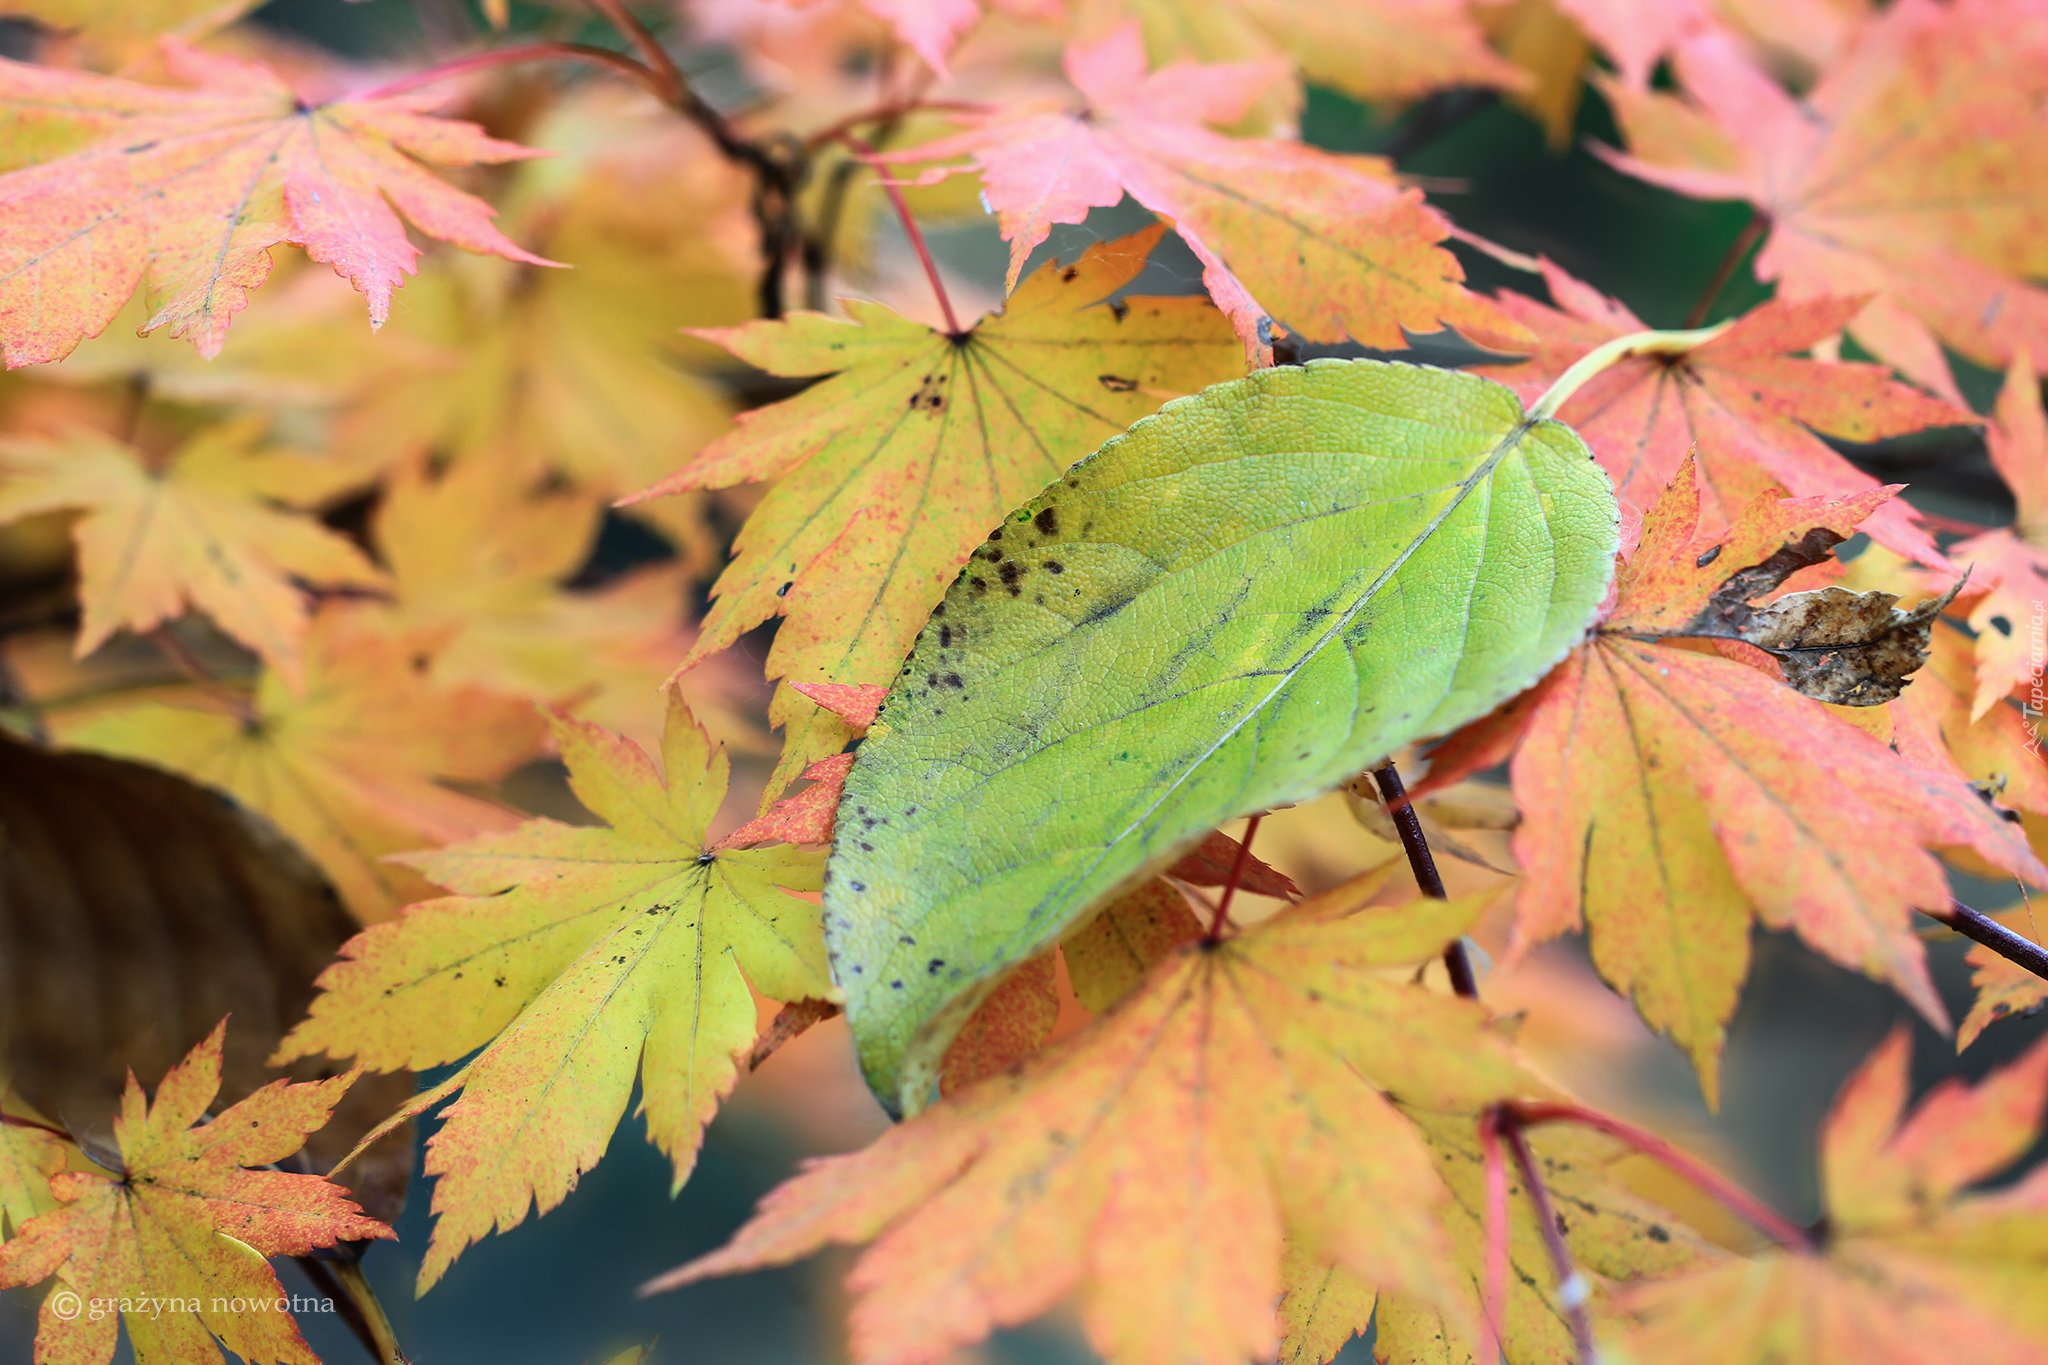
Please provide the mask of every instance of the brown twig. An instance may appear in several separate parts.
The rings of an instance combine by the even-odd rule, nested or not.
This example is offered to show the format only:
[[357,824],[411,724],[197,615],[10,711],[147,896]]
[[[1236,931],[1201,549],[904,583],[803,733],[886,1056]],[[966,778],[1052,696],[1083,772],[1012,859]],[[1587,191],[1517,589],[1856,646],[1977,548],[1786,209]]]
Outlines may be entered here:
[[2048,980],[2048,950],[1956,900],[1948,910],[1922,912],[2037,976]]
[[1691,310],[1682,326],[1687,329],[1696,328],[1703,324],[1713,304],[1727,285],[1738,267],[1771,226],[1771,216],[1762,210],[1753,208],[1750,218],[1718,265],[1707,286]]
[[147,637],[176,669],[203,691],[231,708],[244,724],[254,722],[256,715],[253,704],[246,695],[222,683],[196,654],[166,626],[159,626],[146,633]]
[[659,83],[657,93],[667,103],[680,107],[686,102],[697,100],[679,68],[655,35],[619,0],[589,0],[590,7],[606,20],[638,51],[642,63],[655,74]]
[[[1448,897],[1416,812],[1393,762],[1389,761],[1371,772],[1406,853],[1418,887],[1427,898],[1444,899]],[[1478,998],[1477,983],[1466,949],[1461,939],[1448,944],[1442,956],[1454,990],[1461,997]]]
[[887,124],[896,123],[909,114],[919,112],[948,112],[982,114],[993,112],[996,106],[970,101],[946,100],[926,100],[918,95],[909,98],[854,113],[806,137],[803,142],[807,151],[815,151],[838,140],[864,123]]
[[1211,944],[1219,941],[1227,921],[1229,910],[1249,859],[1252,842],[1264,817],[1262,813],[1250,817],[1234,858],[1231,870],[1221,893],[1212,923],[1205,940]]
[[[409,1365],[408,1359],[398,1347],[380,1305],[374,1308],[374,1318],[336,1272],[345,1262],[332,1262],[313,1255],[300,1255],[293,1258],[315,1288],[320,1291],[350,1331],[379,1365]],[[354,1278],[367,1290],[358,1268]]]
[[1577,1269],[1561,1229],[1551,1198],[1527,1141],[1517,1109],[1503,1105],[1500,1123],[1501,1134],[1519,1169],[1548,1252],[1558,1285],[1557,1296],[1569,1322],[1581,1365],[1596,1365],[1599,1357],[1586,1304],[1590,1296],[1590,1284]]
[[948,335],[957,338],[966,335],[957,318],[925,240],[898,186],[871,145],[849,132],[837,134],[839,141],[875,171],[879,182],[889,196],[914,251],[924,270],[945,319]]
[[1619,1119],[1573,1103],[1552,1101],[1518,1102],[1505,1106],[1524,1127],[1550,1122],[1571,1122],[1595,1129],[1656,1160],[1683,1177],[1786,1249],[1804,1253],[1818,1249],[1814,1236],[1773,1211],[1746,1190],[1706,1164],[1654,1134]]
[[530,61],[564,59],[589,61],[606,65],[629,75],[659,92],[661,82],[658,74],[625,54],[586,44],[562,42],[544,42],[489,50],[454,60],[351,97],[360,100],[387,98],[446,79],[493,67]]
[[40,1131],[51,1135],[68,1142],[73,1142],[71,1135],[63,1129],[34,1120],[19,1116],[0,1112],[0,1126],[8,1126]]

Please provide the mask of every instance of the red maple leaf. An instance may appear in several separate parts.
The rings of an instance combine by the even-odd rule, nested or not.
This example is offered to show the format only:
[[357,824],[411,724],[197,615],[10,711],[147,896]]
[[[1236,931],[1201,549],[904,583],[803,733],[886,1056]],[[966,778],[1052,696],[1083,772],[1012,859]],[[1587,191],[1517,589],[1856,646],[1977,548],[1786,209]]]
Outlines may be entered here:
[[399,212],[427,236],[522,262],[552,264],[521,249],[491,225],[492,208],[427,173],[413,158],[449,166],[502,162],[539,154],[487,136],[472,125],[421,115],[433,95],[417,93],[306,106],[267,66],[164,41],[170,71],[198,88],[172,89],[0,60],[0,109],[17,131],[49,127],[89,128],[93,136],[70,154],[0,177],[0,326],[8,368],[57,360],[104,328],[141,282],[153,311],[142,332],[166,326],[210,357],[220,351],[229,323],[270,270],[270,247],[297,243],[367,294],[373,327],[388,316],[392,291],[413,271],[420,252],[408,239]]

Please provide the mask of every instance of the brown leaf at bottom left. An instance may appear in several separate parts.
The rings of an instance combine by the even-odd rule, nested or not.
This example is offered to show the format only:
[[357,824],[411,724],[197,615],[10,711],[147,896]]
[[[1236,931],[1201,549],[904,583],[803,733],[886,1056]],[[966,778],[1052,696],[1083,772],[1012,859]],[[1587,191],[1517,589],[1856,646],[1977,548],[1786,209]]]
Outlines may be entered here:
[[356,1073],[310,1084],[275,1082],[206,1122],[220,1084],[224,1020],[159,1086],[152,1104],[132,1075],[113,1131],[121,1166],[113,1171],[63,1170],[49,1179],[58,1207],[30,1219],[0,1249],[0,1289],[60,1278],[39,1309],[36,1365],[103,1365],[112,1358],[123,1321],[140,1365],[215,1365],[222,1346],[254,1365],[319,1365],[287,1309],[288,1300],[265,1256],[301,1254],[342,1241],[392,1237],[390,1228],[363,1215],[342,1190],[319,1177],[258,1168],[290,1157],[329,1116]]

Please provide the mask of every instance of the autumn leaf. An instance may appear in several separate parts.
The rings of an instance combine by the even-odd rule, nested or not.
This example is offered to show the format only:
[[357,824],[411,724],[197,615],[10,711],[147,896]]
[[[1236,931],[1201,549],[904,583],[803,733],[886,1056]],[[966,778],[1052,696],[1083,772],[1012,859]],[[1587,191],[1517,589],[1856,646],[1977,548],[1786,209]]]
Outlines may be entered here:
[[[757,249],[746,174],[721,158],[704,138],[634,92],[599,86],[562,102],[527,138],[552,156],[521,165],[503,203],[509,232],[575,267],[568,270],[459,258],[432,265],[408,291],[409,304],[386,331],[441,352],[438,365],[393,360],[338,422],[336,445],[397,465],[429,457],[475,463],[522,481],[553,474],[601,501],[631,493],[669,475],[692,451],[729,429],[732,401],[712,377],[715,348],[684,335],[683,329],[739,323],[753,316]],[[661,529],[694,573],[714,568],[718,540],[706,525],[700,497],[635,504],[631,514]]]
[[705,831],[725,795],[728,764],[673,692],[660,766],[635,744],[592,724],[555,716],[554,731],[575,794],[607,827],[576,827],[536,818],[514,830],[406,859],[454,896],[413,906],[400,919],[357,936],[323,977],[309,1016],[281,1045],[277,1061],[324,1052],[381,1071],[440,1065],[483,1049],[439,1094],[461,1091],[429,1145],[424,1171],[435,1176],[434,1231],[418,1276],[424,1293],[469,1244],[523,1222],[530,1204],[551,1211],[603,1155],[638,1077],[650,1136],[673,1160],[677,1190],[689,1176],[703,1130],[754,1044],[756,1014],[749,986],[783,1001],[832,997],[815,907],[791,893],[817,889],[823,859],[801,849],[713,850]]
[[224,688],[184,687],[51,709],[47,722],[63,745],[156,764],[227,792],[275,822],[324,868],[353,913],[365,922],[386,918],[427,886],[384,856],[514,824],[509,811],[442,785],[443,780],[492,782],[537,752],[541,721],[526,702],[473,687],[438,689],[425,678],[432,642],[388,635],[355,611],[330,607],[315,618],[306,646],[304,687],[295,695],[275,673],[264,673],[252,698]]
[[2048,85],[2048,27],[2027,0],[1980,0],[1948,5],[1912,0],[1890,6],[1863,28],[1802,99],[1789,95],[1721,33],[1699,32],[1676,42],[1672,62],[1684,96],[1608,89],[1632,151],[1617,164],[1659,185],[1700,197],[1746,199],[1769,218],[1770,235],[1754,266],[1759,279],[1777,282],[1780,299],[1795,306],[1827,296],[1877,295],[1845,328],[1866,350],[1938,394],[1957,397],[1942,344],[1982,364],[2005,366],[2022,347],[2048,355],[2048,292],[2024,281],[2048,276],[2048,248],[2037,226],[2048,209],[2044,179],[2021,170],[2048,156],[2048,129],[2037,114]]
[[1958,543],[1949,552],[1954,563],[1971,569],[1963,600],[1969,610],[1968,623],[1976,635],[1977,682],[1972,703],[1972,719],[1984,715],[2006,695],[2039,679],[2033,636],[2048,592],[2048,482],[2048,417],[2044,417],[2038,377],[2024,349],[2009,367],[1987,439],[1992,462],[2018,504],[2013,526],[1983,533]]
[[56,1207],[49,1180],[65,1167],[65,1144],[55,1135],[31,1124],[0,1114],[0,1244],[18,1233],[29,1220]]
[[[1647,510],[1690,456],[1697,459],[1703,486],[1703,519],[1718,529],[1769,487],[1800,496],[1845,497],[1879,485],[1822,442],[1814,432],[1865,442],[1933,426],[1977,422],[1974,414],[1899,384],[1877,366],[1798,358],[1858,314],[1860,299],[1822,298],[1800,303],[1768,302],[1684,355],[1648,355],[1625,360],[1592,379],[1561,407],[1558,417],[1577,428],[1613,479],[1620,501]],[[1532,401],[1581,356],[1603,342],[1644,329],[1630,311],[1545,261],[1543,275],[1556,309],[1511,292],[1499,297],[1501,308],[1537,335],[1537,346],[1523,365],[1480,368]],[[1863,528],[1882,544],[1934,566],[1945,562],[1909,504],[1893,501],[1878,509]]]
[[[1220,316],[1202,299],[1170,298],[1100,302],[1137,277],[1161,231],[1092,247],[1072,266],[1049,264],[1026,281],[1000,313],[956,339],[904,319],[878,305],[848,301],[851,324],[808,313],[709,334],[762,369],[785,376],[833,375],[794,398],[741,416],[734,430],[643,496],[777,479],[734,543],[735,559],[713,589],[717,597],[683,666],[694,666],[770,616],[787,614],[767,659],[767,675],[804,683],[875,684],[890,680],[947,583],[1004,513],[1162,401],[1239,373],[1240,357]],[[839,750],[851,733],[840,720],[784,688],[769,715],[789,728],[773,791],[814,760]]]
[[[1551,1129],[1527,1138],[1575,1265],[1587,1282],[1593,1307],[1603,1307],[1615,1286],[1692,1270],[1722,1258],[1722,1254],[1659,1207],[1631,1192],[1613,1171],[1626,1152],[1608,1139],[1580,1130]],[[1317,1263],[1291,1249],[1281,1315],[1288,1328],[1280,1359],[1293,1365],[1325,1365],[1348,1338],[1376,1321],[1375,1359],[1424,1365],[1467,1365],[1492,1358],[1458,1318],[1400,1291],[1377,1297],[1374,1289],[1333,1264]],[[1573,1360],[1576,1346],[1555,1286],[1555,1272],[1520,1174],[1509,1171],[1508,1284],[1500,1352],[1511,1365]],[[1476,1114],[1403,1111],[1420,1128],[1453,1200],[1445,1216],[1469,1297],[1465,1322],[1479,1318],[1485,1282],[1484,1165]]]
[[1056,951],[1049,950],[1021,963],[973,1012],[954,1039],[941,1062],[939,1084],[941,1095],[951,1096],[988,1077],[995,1076],[1036,1053],[1052,1037],[1059,1013]]
[[2048,1350],[2048,1315],[2041,1309],[2048,1257],[2040,1236],[2048,1184],[2039,1168],[2016,1186],[1985,1195],[1962,1192],[2020,1158],[2038,1133],[2048,1076],[2048,1046],[2037,1045],[2018,1061],[1972,1088],[1957,1079],[1944,1082],[1902,1119],[1909,1083],[1909,1035],[1903,1028],[1892,1035],[1837,1096],[1821,1137],[1827,1218],[1825,1242],[1810,1250],[1778,1250],[1624,1291],[1614,1345],[1629,1358],[1673,1365],[1808,1365],[1850,1360],[1902,1365],[1945,1359],[2008,1365],[2039,1361]]
[[[2048,980],[1982,945],[1973,945],[1965,956],[1972,969],[1971,982],[1975,995],[1970,1012],[1957,1028],[1956,1045],[1959,1052],[1971,1046],[1990,1024],[2009,1017],[2024,1017],[2039,1011],[2048,1001]],[[1992,916],[2014,932],[2038,943],[2042,937],[2040,918],[2026,904]]]
[[821,1160],[772,1195],[729,1246],[653,1281],[650,1290],[800,1257],[830,1242],[877,1242],[853,1270],[852,1355],[862,1365],[926,1360],[1033,1316],[1076,1289],[1090,1342],[1107,1360],[1229,1363],[1274,1355],[1283,1239],[1374,1283],[1401,1287],[1462,1316],[1457,1273],[1440,1221],[1449,1198],[1418,1131],[1382,1094],[1383,1087],[1427,1108],[1476,1107],[1518,1085],[1513,1065],[1475,1004],[1427,992],[1382,969],[1417,963],[1464,929],[1479,906],[1472,901],[1362,910],[1384,871],[1287,911],[1236,938],[1184,945],[1111,1014],[1024,1064],[926,1112],[858,1154]]
[[0,277],[0,347],[10,368],[62,359],[85,336],[98,334],[141,282],[154,309],[144,331],[166,326],[209,356],[219,351],[231,320],[270,271],[270,247],[297,244],[366,293],[373,326],[386,320],[392,295],[419,256],[393,206],[424,234],[473,250],[544,265],[491,226],[489,206],[426,173],[414,158],[452,166],[509,161],[531,153],[464,124],[422,115],[438,95],[417,93],[307,107],[266,66],[164,41],[169,71],[198,88],[171,89],[8,61],[0,65],[0,111],[27,129],[74,120],[99,136],[59,158],[0,177],[0,252],[9,261]]
[[9,13],[32,18],[64,38],[82,41],[88,52],[116,64],[123,58],[135,55],[165,34],[194,39],[230,23],[256,7],[260,0],[8,0]]
[[[1463,270],[1441,244],[1450,228],[1413,190],[1396,186],[1383,163],[1325,153],[1291,141],[1230,139],[1203,126],[1233,123],[1286,69],[1276,60],[1205,66],[1185,62],[1149,73],[1139,26],[1130,22],[1094,43],[1069,46],[1064,69],[1086,103],[1079,109],[1021,106],[985,116],[970,130],[893,156],[919,162],[970,156],[1011,248],[1009,283],[1055,224],[1081,222],[1091,208],[1117,205],[1126,195],[1169,222],[1204,264],[1204,284],[1254,358],[1266,356],[1273,322],[1313,341],[1355,341],[1400,350],[1408,332],[1427,333],[1452,325],[1477,342],[1511,350],[1528,335],[1491,303],[1462,289]],[[927,182],[950,173],[954,167],[926,172]]]
[[347,467],[312,456],[257,449],[261,419],[202,430],[161,461],[95,433],[80,431],[61,441],[14,440],[0,443],[0,522],[54,510],[75,508],[83,619],[75,649],[82,658],[123,628],[141,634],[197,608],[276,668],[289,687],[299,685],[309,606],[296,581],[327,587],[381,588],[387,579],[349,540],[278,505],[319,503],[362,478]]
[[[309,1084],[274,1082],[208,1120],[207,1112],[219,1089],[224,1021],[159,1084],[152,1103],[132,1076],[112,1135],[122,1163],[117,1171],[78,1170],[55,1174],[50,1183],[59,1207],[28,1221],[0,1250],[0,1288],[34,1284],[58,1274],[63,1287],[45,1298],[38,1317],[38,1365],[104,1365],[114,1354],[118,1328],[124,1324],[140,1365],[219,1362],[217,1343],[247,1361],[319,1364],[284,1306],[285,1295],[265,1256],[300,1255],[346,1240],[392,1238],[390,1228],[361,1214],[342,1190],[317,1176],[262,1169],[297,1152],[308,1134],[322,1126],[357,1073]],[[121,1313],[79,1312],[81,1298],[95,1305],[124,1301],[135,1306]]]
[[1084,40],[1098,40],[1128,20],[1136,20],[1153,64],[1224,63],[1281,54],[1288,58],[1311,83],[1340,90],[1362,101],[1406,101],[1453,86],[1518,87],[1526,78],[1488,47],[1485,33],[1460,0],[1347,0],[1339,5],[1300,0],[1081,0],[1076,30]]
[[[1584,926],[1599,972],[1692,1057],[1709,1098],[1717,1095],[1720,1045],[1748,966],[1750,920],[1797,932],[1821,954],[1893,985],[1930,1020],[1947,1021],[1908,919],[1914,908],[1947,908],[1949,883],[1929,848],[1968,847],[1991,866],[2035,880],[2046,874],[2015,827],[1999,817],[1958,772],[1925,768],[1751,666],[1667,641],[1710,599],[1701,570],[1729,579],[1818,529],[1840,539],[1868,512],[1872,494],[1839,502],[1762,498],[1723,536],[1697,536],[1697,493],[1681,480],[1651,509],[1636,556],[1623,568],[1617,600],[1602,627],[1526,700],[1452,738],[1461,761],[1431,774],[1434,782],[1513,753],[1512,781],[1522,816],[1512,847],[1525,875],[1514,931],[1519,948]],[[1675,585],[1694,584],[1690,602]]]

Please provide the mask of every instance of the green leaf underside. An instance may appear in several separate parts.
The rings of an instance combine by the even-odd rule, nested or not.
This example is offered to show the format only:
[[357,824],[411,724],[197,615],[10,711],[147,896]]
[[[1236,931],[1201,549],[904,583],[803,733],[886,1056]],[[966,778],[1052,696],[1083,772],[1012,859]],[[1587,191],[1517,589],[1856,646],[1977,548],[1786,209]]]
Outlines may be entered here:
[[1387,362],[1326,360],[1262,371],[1175,402],[1115,438],[1003,523],[971,560],[923,630],[847,780],[824,895],[827,941],[868,1080],[886,1104],[919,1108],[950,1037],[1002,972],[1057,940],[1098,903],[1229,819],[1319,795],[1407,742],[1460,726],[1533,683],[1579,640],[1608,588],[1618,530],[1611,485],[1576,434],[1556,422],[1529,422],[1511,390],[1473,375]]

